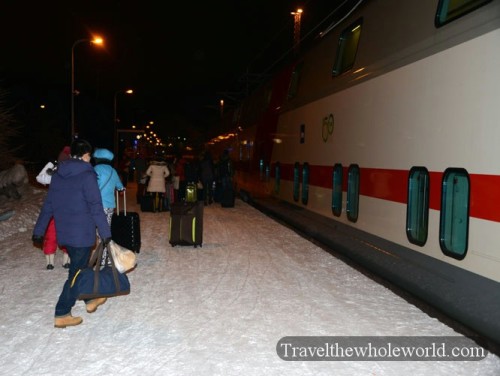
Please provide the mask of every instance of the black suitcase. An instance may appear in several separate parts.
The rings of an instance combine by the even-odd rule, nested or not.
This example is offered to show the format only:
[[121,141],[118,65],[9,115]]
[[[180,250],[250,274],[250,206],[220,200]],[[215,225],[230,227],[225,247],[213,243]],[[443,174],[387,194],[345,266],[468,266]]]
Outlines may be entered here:
[[169,241],[172,246],[179,245],[191,245],[195,247],[202,246],[203,226],[203,202],[175,202],[170,209],[170,220]]
[[144,212],[154,212],[154,202],[153,204],[154,197],[152,194],[148,193],[147,193],[141,197],[140,202],[141,211]]
[[140,252],[141,245],[140,222],[139,214],[135,212],[127,212],[126,207],[126,195],[124,191],[123,196],[124,210],[120,212],[118,192],[116,192],[116,199],[117,205],[116,212],[112,215],[111,227],[112,239],[118,244],[137,253]]
[[231,187],[226,187],[222,192],[220,200],[221,206],[227,208],[236,206],[235,205],[235,193],[233,188]]

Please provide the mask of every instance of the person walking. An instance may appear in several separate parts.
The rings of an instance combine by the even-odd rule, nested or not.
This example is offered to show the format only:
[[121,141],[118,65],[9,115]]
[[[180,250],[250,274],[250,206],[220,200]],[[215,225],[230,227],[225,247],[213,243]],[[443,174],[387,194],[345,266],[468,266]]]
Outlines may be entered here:
[[126,156],[128,155],[123,154],[121,160],[119,161],[118,168],[119,169],[123,184],[126,187],[128,183],[128,179],[130,166],[130,159]]
[[[52,177],[48,192],[35,225],[32,237],[33,243],[40,246],[43,242],[43,238],[50,219],[54,216],[58,242],[66,247],[71,260],[67,278],[55,308],[54,327],[59,328],[78,325],[84,320],[80,317],[72,316],[71,311],[76,302],[77,295],[70,287],[71,282],[79,269],[83,269],[87,266],[96,238],[96,226],[106,246],[111,240],[111,230],[104,213],[101,195],[97,182],[96,173],[90,163],[92,148],[88,142],[82,139],[75,139],[71,145],[71,158],[60,165]],[[106,298],[99,298],[85,301],[87,313],[95,312],[98,307],[106,302]]]
[[[54,270],[55,256],[58,246],[63,253],[63,257],[62,266],[67,269],[69,268],[70,259],[66,249],[64,246],[59,246],[57,239],[54,219],[51,218],[47,227],[44,238],[42,249],[46,259],[46,270]],[[58,165],[62,162],[70,158],[70,146],[65,146],[58,155],[57,163],[53,164],[47,164],[40,174],[35,178],[38,182],[44,185],[50,184],[52,174],[56,171]],[[47,166],[54,166],[51,168],[47,168]]]
[[[97,175],[97,180],[102,200],[104,212],[106,216],[108,224],[111,226],[111,222],[114,211],[116,207],[115,196],[115,190],[123,192],[125,189],[119,177],[117,172],[112,165],[112,161],[114,157],[113,153],[107,149],[103,148],[96,148],[93,154],[95,164],[94,169]],[[103,259],[101,263],[103,266],[107,257],[107,246],[103,251]]]
[[186,179],[185,170],[186,160],[182,154],[178,154],[178,155],[174,161],[175,178],[174,179],[175,201],[183,201],[185,198],[185,193],[187,184]]
[[204,152],[203,157],[200,164],[200,172],[201,180],[203,187],[203,197],[205,205],[212,204],[213,200],[213,185],[215,177],[213,160],[210,152],[208,150]]
[[165,179],[170,175],[167,165],[164,161],[158,159],[153,161],[152,161],[147,170],[146,173],[150,178],[148,183],[147,192],[154,193],[153,202],[153,210],[158,213],[162,208],[163,194],[165,194],[166,188],[166,183]]
[[229,150],[225,149],[222,154],[217,165],[218,172],[221,184],[222,190],[223,191],[230,189],[232,189],[232,182],[234,171],[233,165],[229,155]]

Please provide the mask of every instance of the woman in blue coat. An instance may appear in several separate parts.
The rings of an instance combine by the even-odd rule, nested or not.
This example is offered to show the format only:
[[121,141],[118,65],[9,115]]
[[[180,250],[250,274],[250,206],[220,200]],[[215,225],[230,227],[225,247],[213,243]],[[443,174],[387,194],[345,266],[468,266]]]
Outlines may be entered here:
[[[104,148],[96,148],[93,155],[95,163],[94,169],[97,174],[97,180],[102,200],[104,212],[107,218],[108,224],[111,225],[112,217],[116,206],[115,197],[115,190],[122,191],[125,189],[118,175],[117,171],[113,168],[112,163],[114,156],[112,152]],[[107,248],[103,249],[103,260],[106,260]]]
[[[86,267],[96,240],[96,227],[105,244],[111,240],[111,231],[103,210],[101,195],[97,182],[96,174],[90,162],[92,149],[91,145],[85,140],[77,139],[71,145],[71,158],[59,164],[57,171],[52,177],[49,189],[33,231],[33,241],[37,244],[43,243],[43,236],[51,217],[54,217],[58,241],[61,245],[66,246],[71,261],[68,276],[56,306],[54,326],[60,328],[77,325],[83,321],[81,317],[75,317],[71,316],[71,310],[76,302],[76,295],[70,291],[70,282],[78,270]],[[87,312],[91,313],[95,311],[97,307],[105,302],[105,298],[85,301]]]

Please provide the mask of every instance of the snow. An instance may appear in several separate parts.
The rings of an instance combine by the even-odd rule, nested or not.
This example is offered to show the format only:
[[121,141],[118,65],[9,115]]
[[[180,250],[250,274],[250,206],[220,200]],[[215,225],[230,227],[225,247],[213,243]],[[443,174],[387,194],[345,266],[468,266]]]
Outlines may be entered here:
[[[0,223],[0,307],[0,375],[7,375],[270,375],[480,375],[500,375],[500,358],[490,352],[482,361],[284,361],[276,354],[277,341],[286,336],[459,336],[452,328],[421,310],[390,290],[240,200],[236,200],[236,208],[221,208],[218,204],[205,207],[203,248],[171,247],[168,241],[169,213],[141,213],[142,248],[138,256],[139,267],[128,275],[132,286],[130,295],[110,299],[93,314],[87,314],[83,302],[78,301],[72,313],[85,319],[80,326],[57,329],[53,326],[54,307],[67,274],[61,266],[62,253],[57,251],[55,270],[46,270],[44,254],[31,243],[32,230],[46,192],[40,185],[23,187],[21,200],[0,198],[0,212],[13,208],[16,212],[13,217]],[[132,186],[128,193],[128,210],[140,212]]]

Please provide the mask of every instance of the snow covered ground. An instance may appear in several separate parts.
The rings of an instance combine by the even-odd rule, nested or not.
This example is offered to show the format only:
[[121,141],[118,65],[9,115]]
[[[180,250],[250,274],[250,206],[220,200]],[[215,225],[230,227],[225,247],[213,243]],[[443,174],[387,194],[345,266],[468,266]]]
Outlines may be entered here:
[[[54,306],[68,272],[61,267],[62,253],[58,250],[55,270],[46,270],[43,253],[31,243],[32,229],[45,194],[44,188],[25,186],[21,201],[0,198],[0,212],[15,207],[15,216],[0,223],[0,375],[256,375],[389,375],[393,376],[410,375],[500,375],[500,357],[490,353],[481,361],[284,361],[277,354],[277,341],[286,336],[461,336],[454,330],[333,256],[238,199],[235,208],[225,209],[215,204],[205,208],[203,248],[171,247],[168,242],[169,213],[141,213],[142,248],[138,258],[139,266],[129,276],[132,288],[130,295],[110,299],[93,314],[87,314],[83,302],[77,302],[72,315],[82,316],[84,320],[80,326],[57,329],[53,327]],[[128,211],[138,211],[133,190],[128,191]]]

